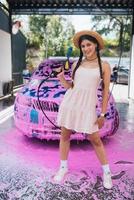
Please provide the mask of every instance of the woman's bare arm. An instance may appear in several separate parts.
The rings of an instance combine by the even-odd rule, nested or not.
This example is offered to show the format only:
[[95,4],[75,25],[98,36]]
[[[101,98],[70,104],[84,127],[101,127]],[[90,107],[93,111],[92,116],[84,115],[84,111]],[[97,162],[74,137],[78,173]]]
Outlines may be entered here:
[[[63,87],[67,89],[72,88],[72,82],[67,81],[65,78],[64,74],[64,70],[62,70],[62,72],[57,75],[57,77],[60,81],[63,86]],[[72,71],[73,71],[76,65],[76,63],[75,61],[72,65]]]
[[102,101],[102,113],[106,113],[107,109],[108,102],[109,96],[109,90],[110,82],[111,72],[111,68],[109,64],[110,63],[104,62],[102,67],[103,71],[103,75],[104,87],[102,97],[103,98]]
[[60,81],[64,88],[68,89],[72,87],[72,83],[66,80],[64,75],[64,71],[63,71],[57,75],[57,77]]

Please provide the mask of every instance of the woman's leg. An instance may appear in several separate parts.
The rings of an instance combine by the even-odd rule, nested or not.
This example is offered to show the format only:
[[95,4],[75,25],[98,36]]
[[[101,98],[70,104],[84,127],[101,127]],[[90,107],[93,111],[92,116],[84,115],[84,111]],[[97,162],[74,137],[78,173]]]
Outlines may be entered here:
[[58,171],[54,177],[54,180],[59,182],[63,180],[64,177],[68,170],[67,161],[70,148],[70,140],[71,130],[65,129],[67,128],[62,127],[61,130],[60,145],[59,144],[60,154],[60,167]]
[[101,140],[98,132],[95,132],[95,133],[88,135],[88,139],[89,139],[93,146],[97,156],[99,160],[102,165],[108,164],[108,162],[106,154],[103,143],[102,144],[102,140]]
[[88,136],[88,138],[92,144],[96,153],[97,156],[102,166],[104,174],[103,172],[103,184],[105,188],[110,189],[112,188],[112,183],[111,174],[108,162],[108,159],[107,158],[105,149],[101,139],[100,138],[99,133],[97,132],[95,133],[94,133]]
[[67,128],[62,127],[61,130],[60,145],[59,144],[60,154],[60,159],[63,160],[67,160],[68,158],[68,156],[70,148],[70,140],[71,130],[65,129]]

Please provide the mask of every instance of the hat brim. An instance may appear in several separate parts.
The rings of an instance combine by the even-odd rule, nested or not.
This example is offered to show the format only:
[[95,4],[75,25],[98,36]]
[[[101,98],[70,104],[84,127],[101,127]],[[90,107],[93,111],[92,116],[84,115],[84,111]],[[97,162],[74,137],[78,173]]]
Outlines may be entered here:
[[77,48],[79,48],[79,41],[80,37],[84,35],[88,35],[94,37],[98,42],[100,51],[102,49],[104,49],[104,42],[100,34],[94,31],[85,30],[83,31],[78,32],[74,35],[73,40],[74,46]]

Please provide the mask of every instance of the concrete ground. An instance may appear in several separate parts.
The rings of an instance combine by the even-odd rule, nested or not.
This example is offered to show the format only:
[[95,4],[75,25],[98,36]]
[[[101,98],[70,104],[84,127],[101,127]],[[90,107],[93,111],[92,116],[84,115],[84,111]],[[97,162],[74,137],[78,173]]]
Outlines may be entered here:
[[[54,183],[52,177],[58,168],[59,162],[59,156],[58,141],[42,141],[34,139],[30,139],[22,135],[15,127],[12,115],[10,110],[10,118],[3,120],[4,113],[1,114],[0,133],[0,200],[79,200],[134,200],[134,125],[134,101],[128,99],[128,89],[127,85],[117,85],[114,86],[113,93],[116,101],[116,105],[119,112],[120,120],[120,124],[118,130],[115,135],[112,136],[103,140],[107,153],[113,176],[112,175],[114,187],[110,190],[104,189],[102,185],[102,173],[100,164],[90,143],[86,141],[77,143],[72,141],[71,144],[71,148],[69,156],[69,171],[63,182],[60,184]],[[8,110],[9,106],[7,106]]]

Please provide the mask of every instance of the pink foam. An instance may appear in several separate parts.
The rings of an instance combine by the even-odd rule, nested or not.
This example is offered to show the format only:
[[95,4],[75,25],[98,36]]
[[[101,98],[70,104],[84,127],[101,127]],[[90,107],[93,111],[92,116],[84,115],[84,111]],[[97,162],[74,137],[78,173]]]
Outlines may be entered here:
[[[33,163],[42,167],[53,169],[58,168],[59,162],[59,152],[58,141],[39,141],[41,140],[27,138],[27,136],[22,135],[18,130],[12,129],[9,133],[3,136],[3,142],[7,144],[8,148],[7,150],[13,152],[22,159],[29,163]],[[118,130],[117,134],[106,139],[103,142],[105,146],[111,167],[114,173],[115,172],[125,169],[130,169],[133,165],[127,164],[114,164],[117,162],[122,160],[132,162],[134,162],[134,150],[133,146],[134,140],[134,134],[129,133],[125,130]],[[72,171],[79,170],[84,170],[91,171],[95,169],[100,173],[101,170],[100,164],[90,143],[86,142],[79,142],[78,144],[75,142],[71,142],[71,149],[69,155],[69,166]]]

